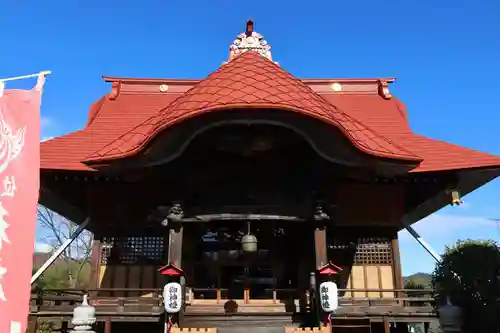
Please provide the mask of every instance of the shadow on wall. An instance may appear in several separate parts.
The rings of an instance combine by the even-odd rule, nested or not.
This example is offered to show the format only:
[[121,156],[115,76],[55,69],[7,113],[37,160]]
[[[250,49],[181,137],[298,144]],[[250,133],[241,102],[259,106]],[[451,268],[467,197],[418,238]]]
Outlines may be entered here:
[[99,288],[112,288],[123,289],[127,288],[136,289],[150,289],[152,290],[142,292],[136,291],[122,291],[100,292],[99,296],[135,297],[152,295],[154,289],[162,288],[165,283],[164,277],[158,273],[158,269],[162,267],[164,262],[164,250],[163,237],[152,237],[144,236],[142,237],[127,237],[124,239],[114,240],[101,254],[101,262],[99,275],[100,279]]
[[[339,274],[335,276],[335,281],[339,289],[347,289],[348,287],[349,281],[354,263],[355,256],[356,252],[356,248],[357,244],[353,243],[347,248],[342,250],[334,249],[329,249],[328,257],[331,258],[332,263],[342,268],[342,270]],[[339,293],[339,296],[346,296],[346,291]]]

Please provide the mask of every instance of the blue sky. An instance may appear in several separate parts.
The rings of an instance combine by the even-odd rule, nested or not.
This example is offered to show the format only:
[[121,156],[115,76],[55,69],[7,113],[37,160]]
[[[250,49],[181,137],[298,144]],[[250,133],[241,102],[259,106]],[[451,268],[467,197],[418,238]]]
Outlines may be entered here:
[[[256,30],[264,35],[273,48],[273,57],[287,70],[299,78],[330,77],[398,77],[391,90],[407,104],[412,128],[420,134],[500,155],[498,127],[500,116],[500,42],[500,4],[499,0],[465,1],[299,1],[255,1],[242,2],[223,0],[174,2],[153,0],[147,1],[99,1],[95,0],[47,1],[0,1],[0,77],[20,75],[48,69],[54,73],[48,78],[42,106],[42,129],[44,137],[52,137],[79,129],[85,124],[89,104],[111,89],[101,80],[101,75],[144,77],[202,78],[218,68],[227,57],[229,45],[237,34],[243,31],[246,19],[254,19]],[[500,239],[500,228],[487,218],[500,216],[500,181],[496,181],[465,197],[466,204],[459,208],[447,208],[416,224],[416,228],[436,250],[442,251],[445,245],[464,238],[481,238]],[[433,262],[414,240],[402,232],[400,236],[404,274],[432,270]],[[33,82],[26,81],[9,84],[7,88],[32,86]]]

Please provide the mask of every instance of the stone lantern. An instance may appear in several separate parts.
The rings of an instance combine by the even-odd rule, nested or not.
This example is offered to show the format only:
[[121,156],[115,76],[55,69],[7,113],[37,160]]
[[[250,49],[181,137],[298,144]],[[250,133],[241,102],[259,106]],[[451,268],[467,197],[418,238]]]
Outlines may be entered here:
[[444,333],[452,333],[461,332],[462,327],[463,323],[462,310],[460,307],[453,305],[448,296],[446,299],[446,304],[438,308],[440,326]]
[[96,333],[92,329],[92,325],[94,325],[96,321],[95,311],[95,307],[88,305],[88,295],[84,293],[82,303],[74,309],[73,313],[73,317],[72,321],[73,327],[72,333],[79,333],[83,332],[92,333]]
[[253,253],[257,252],[257,242],[258,244],[257,238],[253,235],[251,234],[250,229],[250,222],[247,223],[248,229],[248,233],[241,238],[241,243],[243,252],[249,253]]

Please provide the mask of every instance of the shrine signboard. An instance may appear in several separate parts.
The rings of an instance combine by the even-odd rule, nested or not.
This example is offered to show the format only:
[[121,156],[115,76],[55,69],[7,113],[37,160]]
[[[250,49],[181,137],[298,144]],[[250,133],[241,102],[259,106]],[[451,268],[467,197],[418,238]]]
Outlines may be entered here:
[[30,281],[32,272],[32,258],[34,249],[38,198],[39,191],[40,141],[40,114],[41,88],[43,83],[31,90],[3,90],[3,81],[0,80],[0,143],[0,332],[6,332],[16,333],[25,332],[28,314],[31,285]]

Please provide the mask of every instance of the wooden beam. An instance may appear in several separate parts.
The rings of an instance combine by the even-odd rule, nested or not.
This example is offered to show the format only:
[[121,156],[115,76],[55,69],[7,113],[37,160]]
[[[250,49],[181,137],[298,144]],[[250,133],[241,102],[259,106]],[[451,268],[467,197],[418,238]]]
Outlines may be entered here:
[[262,220],[300,222],[307,222],[306,218],[298,216],[293,216],[274,214],[248,214],[226,213],[222,213],[218,214],[202,214],[191,217],[181,219],[179,222],[184,223],[196,223],[216,221],[228,221],[239,220],[244,221],[253,220],[260,221]]
[[61,194],[54,192],[50,190],[42,184],[40,190],[38,203],[44,206],[75,223],[79,224],[83,222],[87,216],[79,208],[75,206],[66,199]]

